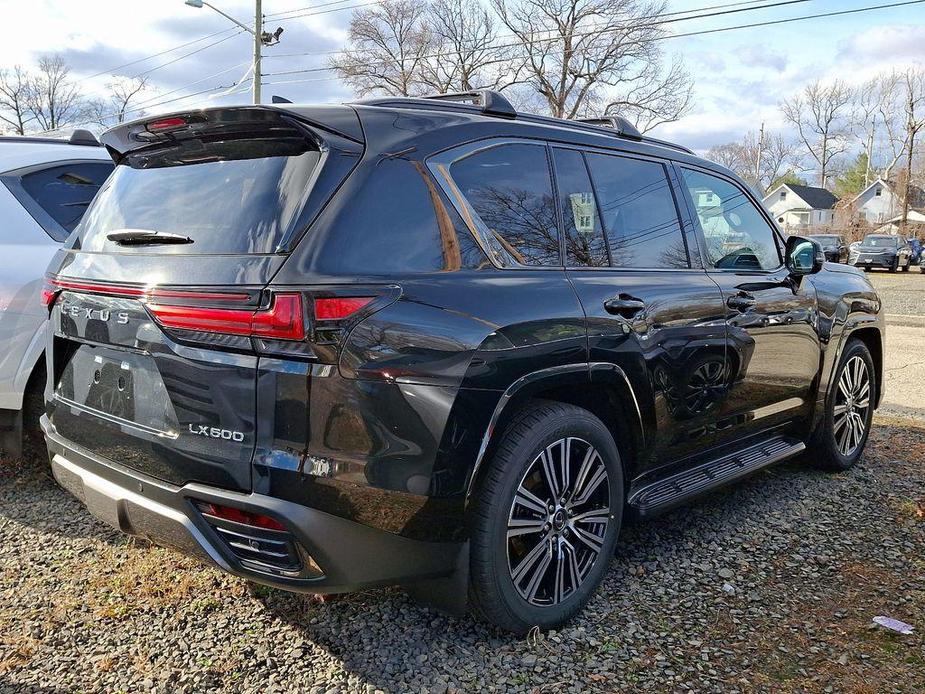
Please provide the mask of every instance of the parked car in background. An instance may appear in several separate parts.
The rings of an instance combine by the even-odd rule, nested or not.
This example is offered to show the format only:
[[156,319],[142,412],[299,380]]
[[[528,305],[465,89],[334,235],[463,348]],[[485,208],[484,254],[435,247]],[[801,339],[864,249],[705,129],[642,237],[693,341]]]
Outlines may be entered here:
[[908,244],[912,252],[910,261],[912,265],[917,265],[921,266],[922,261],[923,247],[922,242],[917,238],[913,237],[908,239]]
[[908,271],[911,264],[912,250],[904,237],[898,235],[884,234],[869,234],[855,247],[851,257],[851,264],[869,271],[873,268],[886,269],[893,273],[899,270]]
[[247,579],[299,592],[328,593],[401,583],[414,595],[514,631],[561,624],[583,607],[608,569],[624,515],[649,517],[802,451],[831,470],[849,469],[861,456],[880,397],[884,323],[877,296],[863,273],[824,261],[819,243],[793,236],[786,241],[749,187],[731,172],[678,146],[640,135],[625,119],[579,122],[519,113],[496,91],[415,99],[385,97],[348,105],[212,108],[124,123],[101,136],[119,162],[75,233],[50,266],[47,413],[42,420],[55,478],[114,527],[177,547]]
[[806,237],[816,241],[822,246],[825,257],[827,261],[841,263],[846,263],[848,259],[848,247],[844,240],[841,236],[834,234],[814,234]]
[[47,314],[40,301],[43,277],[49,262],[62,243],[76,226],[99,187],[113,169],[113,163],[107,152],[88,131],[77,131],[68,139],[29,137],[0,137],[0,292],[0,456],[17,456],[21,454],[23,428],[37,432],[45,379],[43,355]]

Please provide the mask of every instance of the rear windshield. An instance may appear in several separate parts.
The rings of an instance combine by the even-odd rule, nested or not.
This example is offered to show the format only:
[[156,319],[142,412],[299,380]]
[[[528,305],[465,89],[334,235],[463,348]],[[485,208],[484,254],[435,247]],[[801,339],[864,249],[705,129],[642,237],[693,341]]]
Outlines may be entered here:
[[811,237],[819,242],[825,244],[837,244],[840,242],[840,238],[838,236],[830,235],[818,235]]
[[[278,133],[271,138],[192,139],[143,149],[126,156],[99,192],[79,228],[74,248],[90,251],[205,254],[259,254],[275,252],[281,241],[297,224],[309,193],[310,183],[321,156],[315,144],[303,137],[280,137]],[[126,246],[107,239],[108,234],[127,230],[178,234],[193,241],[185,244]]]

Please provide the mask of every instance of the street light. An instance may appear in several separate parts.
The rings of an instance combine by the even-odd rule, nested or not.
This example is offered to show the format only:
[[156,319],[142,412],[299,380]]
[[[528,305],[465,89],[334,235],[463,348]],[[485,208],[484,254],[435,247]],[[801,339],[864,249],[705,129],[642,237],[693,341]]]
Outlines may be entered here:
[[255,16],[253,29],[246,25],[216,7],[210,3],[203,0],[185,0],[186,5],[199,9],[204,6],[208,7],[251,34],[254,39],[253,64],[253,103],[258,105],[261,101],[261,46],[266,45],[273,45],[278,42],[283,29],[279,28],[273,33],[263,32],[262,0],[255,0]]

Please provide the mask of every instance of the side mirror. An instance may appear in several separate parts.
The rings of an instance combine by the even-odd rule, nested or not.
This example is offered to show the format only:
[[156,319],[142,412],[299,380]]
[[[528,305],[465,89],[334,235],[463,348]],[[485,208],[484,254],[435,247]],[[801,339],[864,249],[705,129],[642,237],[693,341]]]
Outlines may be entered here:
[[785,257],[785,262],[788,270],[792,276],[800,276],[817,273],[821,270],[825,259],[821,245],[813,240],[797,236],[791,236],[786,240]]

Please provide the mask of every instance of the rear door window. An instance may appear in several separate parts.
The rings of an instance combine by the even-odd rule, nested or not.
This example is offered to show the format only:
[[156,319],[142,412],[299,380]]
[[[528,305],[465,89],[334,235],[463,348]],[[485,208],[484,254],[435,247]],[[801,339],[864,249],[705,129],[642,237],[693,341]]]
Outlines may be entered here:
[[510,143],[480,150],[453,163],[450,168],[450,175],[461,195],[481,221],[487,243],[523,266],[561,266],[558,227],[552,184],[545,144]]
[[610,251],[613,267],[647,269],[689,267],[689,260],[676,205],[665,166],[659,162],[614,155],[589,153],[587,158]]
[[570,267],[604,267],[610,265],[607,245],[593,189],[582,154],[575,150],[554,148],[553,154],[557,184],[564,225],[566,252],[566,264]]
[[113,170],[113,164],[105,161],[95,162],[81,162],[59,163],[33,169],[12,181],[11,191],[49,235],[62,242],[78,224],[98,191]]

